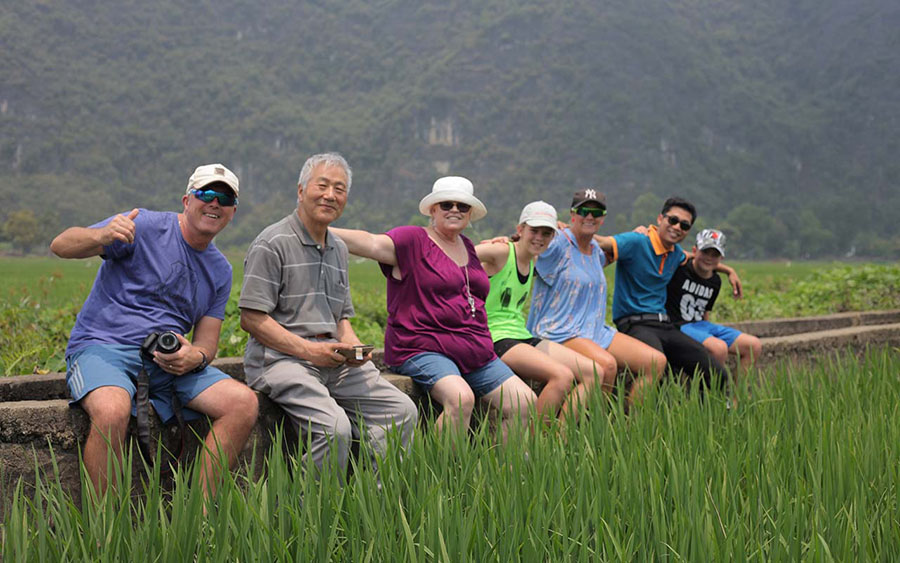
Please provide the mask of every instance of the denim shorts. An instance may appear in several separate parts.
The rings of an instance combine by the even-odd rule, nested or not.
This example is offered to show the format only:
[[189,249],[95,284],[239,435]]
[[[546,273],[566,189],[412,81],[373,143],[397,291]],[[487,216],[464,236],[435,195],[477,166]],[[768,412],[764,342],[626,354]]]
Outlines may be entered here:
[[706,321],[698,321],[684,324],[680,327],[681,331],[688,335],[695,340],[701,343],[709,337],[714,337],[724,341],[729,348],[742,333],[736,329]]
[[474,394],[478,397],[488,394],[514,375],[511,369],[498,358],[495,358],[483,366],[469,373],[462,374],[458,366],[449,358],[442,354],[431,352],[426,352],[415,355],[404,362],[400,367],[391,367],[396,372],[410,377],[428,393],[441,377],[452,375],[460,375],[471,388]]
[[[133,400],[136,390],[137,376],[143,364],[150,381],[150,400],[159,418],[165,423],[174,417],[171,394],[176,393],[181,405],[185,405],[216,382],[231,377],[211,365],[197,374],[190,373],[178,376],[165,372],[153,361],[142,361],[138,346],[96,344],[88,346],[66,357],[67,365],[66,382],[72,397],[71,405],[75,405],[93,390],[105,386],[119,387],[127,391]],[[201,414],[184,406],[183,411],[185,420],[200,418]],[[135,416],[135,408],[133,404],[131,414]]]

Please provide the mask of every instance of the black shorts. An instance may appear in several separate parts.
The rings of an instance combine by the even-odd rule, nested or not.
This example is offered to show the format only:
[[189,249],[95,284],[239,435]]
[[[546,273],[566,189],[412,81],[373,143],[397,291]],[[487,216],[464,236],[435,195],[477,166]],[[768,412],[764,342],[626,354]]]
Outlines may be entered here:
[[527,344],[536,347],[543,339],[536,337],[531,337],[533,338],[521,339],[507,338],[496,341],[493,345],[496,355],[500,358],[513,347],[518,344]]
[[728,375],[727,369],[711,357],[702,345],[683,332],[674,323],[654,321],[642,321],[635,323],[623,323],[617,324],[617,328],[626,335],[633,337],[661,352],[666,356],[668,365],[675,372],[680,372],[689,378],[697,371],[708,386],[712,383],[714,378],[713,374],[719,374],[720,382],[724,382]]

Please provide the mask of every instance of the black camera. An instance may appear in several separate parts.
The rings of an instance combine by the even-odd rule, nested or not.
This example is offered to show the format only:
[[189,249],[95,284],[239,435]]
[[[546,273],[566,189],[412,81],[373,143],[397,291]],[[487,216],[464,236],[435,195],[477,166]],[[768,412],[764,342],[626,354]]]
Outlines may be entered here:
[[142,357],[148,360],[153,360],[153,352],[158,350],[161,353],[170,354],[178,351],[181,347],[181,343],[176,334],[171,331],[165,331],[161,333],[151,332],[145,339],[141,346],[140,352]]

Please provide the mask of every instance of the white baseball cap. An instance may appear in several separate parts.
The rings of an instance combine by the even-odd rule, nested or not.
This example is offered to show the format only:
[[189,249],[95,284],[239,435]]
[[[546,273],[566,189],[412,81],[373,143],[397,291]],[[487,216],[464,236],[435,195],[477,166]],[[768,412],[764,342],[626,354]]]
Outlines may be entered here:
[[233,190],[235,196],[239,196],[239,181],[236,175],[223,165],[219,163],[198,166],[190,177],[188,183],[185,194],[189,194],[193,190],[200,189],[209,184],[215,182],[223,182]]
[[553,206],[543,201],[535,201],[526,205],[522,211],[519,220],[519,224],[526,224],[533,227],[549,227],[556,230],[558,219],[557,212]]

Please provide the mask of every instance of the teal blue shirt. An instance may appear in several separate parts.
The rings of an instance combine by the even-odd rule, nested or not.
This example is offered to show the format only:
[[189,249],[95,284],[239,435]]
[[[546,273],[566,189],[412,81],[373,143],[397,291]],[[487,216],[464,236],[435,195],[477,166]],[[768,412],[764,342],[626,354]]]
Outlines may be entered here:
[[613,303],[613,318],[618,319],[625,316],[648,313],[666,313],[667,286],[678,266],[686,259],[683,251],[677,243],[671,249],[666,249],[659,238],[656,226],[650,226],[648,235],[631,232],[614,235],[614,258],[617,262]]

